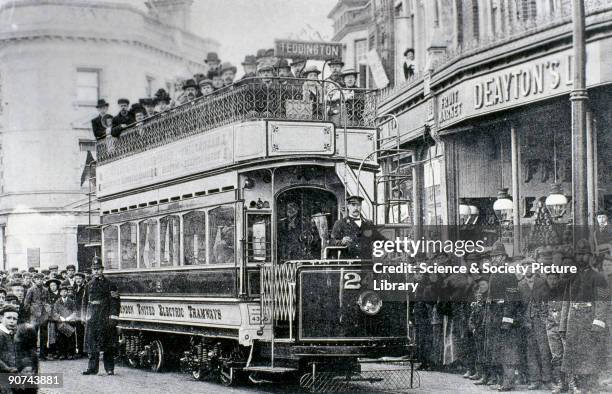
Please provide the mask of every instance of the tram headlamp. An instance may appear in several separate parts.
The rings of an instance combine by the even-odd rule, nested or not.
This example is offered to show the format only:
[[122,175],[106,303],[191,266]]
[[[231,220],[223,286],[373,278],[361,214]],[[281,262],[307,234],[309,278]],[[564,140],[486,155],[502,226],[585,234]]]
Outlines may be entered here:
[[363,312],[369,315],[375,315],[381,310],[383,303],[381,297],[374,291],[369,290],[360,294],[357,303],[362,311]]

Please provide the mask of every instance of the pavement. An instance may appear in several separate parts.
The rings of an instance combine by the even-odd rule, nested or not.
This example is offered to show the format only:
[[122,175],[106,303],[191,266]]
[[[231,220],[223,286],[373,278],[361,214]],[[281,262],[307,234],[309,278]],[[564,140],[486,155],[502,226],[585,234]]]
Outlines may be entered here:
[[[225,387],[216,383],[196,381],[189,375],[175,371],[156,373],[147,370],[135,369],[123,366],[116,366],[115,376],[107,376],[103,371],[96,376],[82,376],[80,372],[86,368],[87,359],[80,360],[46,361],[41,363],[41,373],[63,373],[63,388],[54,389],[46,388],[41,389],[39,393],[50,394],[65,394],[129,393],[131,394],[204,393],[293,393],[299,391],[297,385],[279,384],[262,384],[258,385],[247,383],[234,387]],[[473,385],[471,381],[462,378],[461,374],[453,374],[444,372],[420,371],[415,374],[414,379],[415,389],[410,389],[408,383],[404,383],[401,392],[424,393],[490,393],[495,391],[488,388]],[[365,370],[403,368],[376,365],[364,368]],[[515,393],[546,393],[546,391],[527,391],[525,386],[521,386]],[[367,388],[365,392],[373,392]]]

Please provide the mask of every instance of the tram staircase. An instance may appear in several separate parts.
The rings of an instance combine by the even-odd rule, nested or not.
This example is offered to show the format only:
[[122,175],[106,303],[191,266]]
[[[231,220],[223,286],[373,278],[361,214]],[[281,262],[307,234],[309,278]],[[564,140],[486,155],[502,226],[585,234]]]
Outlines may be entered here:
[[343,183],[348,196],[353,195],[358,195],[364,198],[363,205],[362,214],[365,219],[373,220],[374,204],[373,196],[366,190],[358,177],[365,175],[365,172],[359,175],[354,171],[356,170],[346,163],[337,163],[335,169],[336,173]]

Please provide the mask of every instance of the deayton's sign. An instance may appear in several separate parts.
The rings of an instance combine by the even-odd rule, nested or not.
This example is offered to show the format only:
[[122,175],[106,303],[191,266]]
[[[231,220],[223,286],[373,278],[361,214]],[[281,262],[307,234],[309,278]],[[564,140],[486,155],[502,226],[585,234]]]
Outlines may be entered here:
[[[483,74],[459,83],[437,95],[437,120],[439,128],[444,128],[468,118],[533,102],[565,94],[571,90],[572,84],[572,68],[573,64],[572,49],[559,52]],[[601,80],[601,74],[598,65],[600,61],[600,47],[598,42],[594,42],[587,45],[587,86],[597,85]]]
[[299,41],[289,40],[275,40],[275,56],[281,58],[288,58],[295,59],[299,58],[313,60],[321,60],[342,59],[342,43],[318,42]]

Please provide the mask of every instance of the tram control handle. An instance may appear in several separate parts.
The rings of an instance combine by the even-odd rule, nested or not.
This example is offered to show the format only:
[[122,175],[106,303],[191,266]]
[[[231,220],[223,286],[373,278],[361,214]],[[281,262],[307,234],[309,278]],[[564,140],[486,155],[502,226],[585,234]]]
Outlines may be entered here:
[[324,254],[323,258],[327,260],[328,259],[337,259],[337,260],[341,259],[341,254],[342,256],[343,252],[347,250],[347,246],[326,246],[324,250]]

